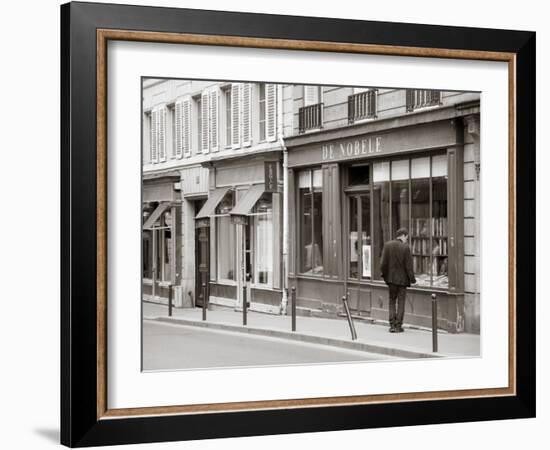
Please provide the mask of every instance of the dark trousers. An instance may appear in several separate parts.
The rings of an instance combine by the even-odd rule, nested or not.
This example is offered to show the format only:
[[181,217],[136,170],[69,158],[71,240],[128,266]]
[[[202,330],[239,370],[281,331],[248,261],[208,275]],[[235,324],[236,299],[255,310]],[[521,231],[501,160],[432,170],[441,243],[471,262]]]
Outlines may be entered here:
[[392,284],[389,284],[389,321],[391,327],[401,327],[403,322],[405,306],[406,291],[406,287]]

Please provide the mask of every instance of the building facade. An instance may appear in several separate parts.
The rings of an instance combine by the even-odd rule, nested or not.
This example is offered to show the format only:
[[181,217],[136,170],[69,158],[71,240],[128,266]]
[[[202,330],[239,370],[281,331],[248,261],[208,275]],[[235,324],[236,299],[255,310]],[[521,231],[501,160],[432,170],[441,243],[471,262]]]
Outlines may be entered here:
[[298,304],[318,313],[341,311],[341,297],[349,293],[350,306],[355,314],[373,318],[387,319],[388,293],[380,274],[379,263],[384,243],[393,238],[398,228],[407,228],[417,283],[408,290],[405,322],[425,326],[431,324],[431,294],[437,294],[439,309],[439,326],[452,332],[479,331],[479,206],[478,202],[479,154],[479,94],[405,89],[358,89],[343,87],[293,86],[293,135],[285,140],[288,149],[290,218],[290,239],[289,284],[297,286]]
[[206,297],[208,303],[240,308],[246,287],[251,308],[261,311],[279,313],[282,299],[282,183],[283,91],[280,85],[261,83],[232,83],[178,80],[150,80],[143,81],[143,299],[149,301],[167,303],[169,285],[173,286],[174,304],[178,306],[202,306]]
[[168,286],[172,285],[176,306],[199,306],[206,302],[240,309],[245,292],[252,310],[286,314],[288,288],[296,286],[298,310],[307,314],[334,316],[342,312],[342,296],[348,294],[352,312],[359,317],[387,319],[388,295],[378,267],[383,244],[394,237],[397,228],[408,228],[417,284],[409,289],[404,322],[427,326],[431,320],[431,294],[436,293],[439,303],[439,326],[452,332],[479,331],[479,94],[447,91],[211,82],[180,80],[145,80],[143,90],[143,292],[145,301],[167,302]]

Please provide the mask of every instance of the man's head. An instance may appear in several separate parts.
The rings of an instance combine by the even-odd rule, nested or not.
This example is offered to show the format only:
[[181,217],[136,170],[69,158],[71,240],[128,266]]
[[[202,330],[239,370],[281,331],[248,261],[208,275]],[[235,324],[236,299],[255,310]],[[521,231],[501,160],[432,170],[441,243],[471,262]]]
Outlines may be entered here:
[[396,238],[404,243],[406,243],[408,239],[408,230],[404,228],[401,228],[397,230],[396,234]]

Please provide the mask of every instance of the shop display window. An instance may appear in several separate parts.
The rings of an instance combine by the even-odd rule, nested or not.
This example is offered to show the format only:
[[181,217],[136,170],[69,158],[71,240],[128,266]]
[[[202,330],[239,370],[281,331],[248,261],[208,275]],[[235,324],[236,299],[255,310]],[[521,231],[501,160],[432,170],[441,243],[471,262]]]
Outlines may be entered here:
[[349,277],[355,279],[361,278],[368,279],[372,277],[372,257],[370,216],[371,218],[370,198],[370,194],[365,194],[353,195],[348,198],[349,204]]
[[389,162],[373,163],[373,186],[372,190],[373,230],[373,255],[374,259],[373,263],[373,279],[381,280],[381,275],[379,265],[384,243],[391,239],[390,230],[390,164]]
[[[442,155],[379,162],[371,164],[372,186],[365,186],[364,181],[368,179],[368,170],[360,171],[358,166],[349,166],[348,171],[348,225],[347,276],[351,279],[372,279],[381,280],[379,265],[384,243],[395,238],[398,228],[406,228],[409,232],[409,243],[413,257],[413,268],[419,287],[431,287],[448,288],[448,231],[447,192],[448,188],[447,163],[447,155]],[[366,189],[357,192],[357,180]],[[309,215],[303,218],[303,225],[309,225]]]
[[254,283],[261,285],[266,285],[271,286],[273,282],[273,206],[271,193],[264,193],[255,205],[251,219],[252,231],[254,242]]
[[216,208],[216,222],[217,264],[218,279],[223,280],[236,281],[236,276],[235,272],[236,264],[236,226],[232,222],[229,213],[235,204],[235,192],[230,189]]
[[322,172],[320,168],[313,170],[307,170],[299,172],[298,180],[299,190],[300,243],[300,271],[305,274],[323,274],[323,252],[322,217],[323,212],[322,195]]

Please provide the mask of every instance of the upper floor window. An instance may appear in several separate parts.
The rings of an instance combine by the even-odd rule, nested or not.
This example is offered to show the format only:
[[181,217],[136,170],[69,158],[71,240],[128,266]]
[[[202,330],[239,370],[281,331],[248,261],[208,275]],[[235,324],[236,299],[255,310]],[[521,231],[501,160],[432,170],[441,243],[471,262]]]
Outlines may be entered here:
[[230,88],[223,90],[224,106],[224,114],[225,124],[224,128],[225,134],[224,132],[225,138],[225,147],[231,147],[232,143],[232,125],[231,120],[232,108],[232,104],[231,89]]
[[196,137],[198,145],[197,146],[197,153],[201,153],[203,144],[202,143],[203,126],[202,121],[202,99],[200,96],[195,99],[196,122],[197,126],[196,129],[197,135]]
[[265,88],[265,84],[259,84],[259,138],[260,142],[264,142],[266,139],[266,103]]
[[166,161],[166,121],[167,109],[164,104],[153,109],[151,113],[150,151],[150,162],[155,163]]
[[323,112],[322,93],[321,86],[304,86],[304,106],[299,109],[299,132],[303,133],[308,130],[317,129],[321,128],[323,121]]
[[277,138],[277,85],[273,84],[263,84],[259,84],[258,100],[259,116],[259,141],[262,142],[266,141],[271,142],[275,141]]
[[360,92],[356,92],[348,97],[348,122],[351,124],[359,120],[376,118],[377,110],[377,91],[373,89],[366,90],[361,90]]
[[441,92],[437,90],[415,89],[406,89],[406,111],[410,112],[416,109],[426,107],[433,106],[437,106],[441,104]]
[[167,106],[167,119],[166,132],[167,136],[166,138],[169,149],[167,152],[167,157],[168,155],[172,159],[176,157],[176,111],[175,102]]
[[195,97],[196,127],[197,153],[202,153],[204,154],[217,151],[219,147],[219,104],[220,90],[218,86],[204,90],[199,96]]

